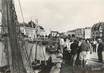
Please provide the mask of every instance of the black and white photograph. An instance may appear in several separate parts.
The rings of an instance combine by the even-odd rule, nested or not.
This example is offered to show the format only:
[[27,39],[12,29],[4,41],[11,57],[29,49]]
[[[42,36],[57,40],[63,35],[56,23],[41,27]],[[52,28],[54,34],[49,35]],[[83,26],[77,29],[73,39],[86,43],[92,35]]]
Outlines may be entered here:
[[104,0],[0,0],[0,73],[104,73]]

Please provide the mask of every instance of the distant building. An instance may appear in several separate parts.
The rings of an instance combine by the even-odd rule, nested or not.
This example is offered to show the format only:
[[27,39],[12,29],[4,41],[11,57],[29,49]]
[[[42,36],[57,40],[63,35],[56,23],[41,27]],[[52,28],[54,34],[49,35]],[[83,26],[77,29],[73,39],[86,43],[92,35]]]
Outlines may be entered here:
[[46,33],[43,27],[42,26],[38,26],[37,28],[36,26],[37,32],[37,34],[41,36],[45,36],[46,34]]
[[43,27],[39,25],[36,25],[32,20],[31,22],[27,23],[29,24],[25,23],[20,24],[20,29],[21,33],[22,33],[26,36],[32,39],[36,38],[38,36],[43,36],[45,33],[45,31]]
[[60,33],[57,31],[51,31],[51,35],[54,36],[56,36]]
[[20,27],[20,31],[26,36],[33,39],[34,38],[36,38],[37,34],[36,33],[36,29],[35,28],[27,27]]
[[84,34],[85,36],[84,31],[85,33],[84,28],[78,28],[77,30],[76,28],[75,35],[77,38],[86,38],[84,36]]
[[66,32],[68,33],[66,34],[72,36],[70,37],[76,36],[74,37],[79,38],[90,39],[91,37],[91,27],[87,27],[85,28],[80,28]]
[[94,24],[91,30],[92,33],[91,34],[93,38],[93,39],[102,38],[104,41],[104,22],[101,22]]
[[67,31],[66,34],[71,37],[74,35],[74,37],[76,33],[74,32],[77,30],[70,30],[72,31]]
[[87,27],[83,30],[85,31],[84,33],[85,35],[84,34],[85,39],[91,39],[92,38],[91,35],[91,27]]

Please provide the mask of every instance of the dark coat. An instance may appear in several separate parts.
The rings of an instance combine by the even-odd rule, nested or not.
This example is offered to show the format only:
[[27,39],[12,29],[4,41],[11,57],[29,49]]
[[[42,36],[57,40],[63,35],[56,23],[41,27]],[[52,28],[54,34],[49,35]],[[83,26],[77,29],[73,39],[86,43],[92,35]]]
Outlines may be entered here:
[[104,50],[104,44],[103,43],[99,43],[98,48],[99,49],[96,51],[101,52]]
[[82,42],[81,46],[80,47],[81,51],[89,51],[91,47],[89,46],[91,45],[85,42]]
[[74,42],[73,42],[70,47],[71,49],[71,54],[75,55],[76,53],[77,55],[78,47],[78,43]]

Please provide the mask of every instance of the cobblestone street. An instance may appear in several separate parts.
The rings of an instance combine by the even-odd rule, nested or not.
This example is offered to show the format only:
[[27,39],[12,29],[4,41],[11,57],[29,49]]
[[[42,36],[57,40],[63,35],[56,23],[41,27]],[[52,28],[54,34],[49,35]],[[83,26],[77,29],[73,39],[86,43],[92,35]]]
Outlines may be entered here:
[[[104,73],[104,63],[99,63],[97,59],[97,55],[98,54],[95,53],[91,54],[91,56],[89,60],[88,61],[86,66],[88,70],[86,71],[81,70],[83,69],[77,68],[73,71],[73,70],[72,66],[66,63],[67,64],[63,64],[62,68],[61,73]],[[103,53],[104,55],[104,52]],[[103,56],[103,58],[104,58],[104,57]]]

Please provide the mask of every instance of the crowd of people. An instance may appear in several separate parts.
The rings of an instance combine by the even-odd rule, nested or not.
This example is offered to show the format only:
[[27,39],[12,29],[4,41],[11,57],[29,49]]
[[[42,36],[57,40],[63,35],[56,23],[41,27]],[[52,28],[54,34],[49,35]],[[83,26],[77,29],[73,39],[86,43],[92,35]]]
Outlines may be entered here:
[[[63,42],[62,44],[64,48],[63,49],[63,56],[64,60],[70,60],[67,62],[71,61],[69,62],[73,64],[74,67],[76,63],[79,64],[79,62],[82,66],[82,62],[83,60],[88,61],[86,60],[90,59],[90,57],[92,53],[96,53],[98,57],[98,62],[103,62],[103,57],[102,53],[104,49],[104,45],[102,39],[100,39],[100,38],[96,40],[94,39],[95,40],[87,39],[81,39],[83,38],[71,40],[67,38],[65,38],[64,37]],[[62,39],[61,40],[62,42]]]
[[[77,66],[79,66],[83,68],[83,65],[88,63],[87,62],[90,58],[91,60],[91,56],[93,53],[97,53],[96,54],[98,57],[98,62],[103,63],[103,57],[102,53],[104,49],[104,45],[102,39],[98,38],[97,40],[93,39],[95,40],[90,39],[76,38],[75,37],[71,39],[67,37],[57,37],[58,40],[59,38],[59,43],[54,43],[52,44],[52,42],[48,42],[48,44],[50,43],[51,45],[48,45],[46,48],[46,53],[48,53],[49,60],[48,58],[47,63],[47,65],[45,69],[49,71],[48,73],[60,73],[61,71],[62,66],[65,62],[66,63],[72,66],[72,67]],[[43,69],[42,73],[44,73],[45,70]]]
[[[47,42],[49,43],[43,42],[39,42],[38,40],[37,52],[36,49],[36,43],[32,43],[33,45],[32,51],[34,54],[33,55],[34,55],[36,60],[33,62],[32,61],[32,66],[35,71],[35,73],[60,73],[61,71],[62,65],[65,63],[67,63],[73,67],[77,65],[79,65],[83,67],[83,60],[85,65],[86,63],[87,65],[87,61],[90,59],[91,55],[91,54],[96,53],[98,57],[98,62],[103,63],[103,57],[102,53],[104,49],[104,47],[103,40],[99,38],[97,40],[93,39],[95,40],[88,39],[78,38],[73,37],[75,38],[61,37],[54,37],[52,41],[52,42]],[[53,42],[55,41],[57,40],[55,39],[59,39],[57,41],[59,42]],[[35,55],[36,52],[38,57],[39,55],[39,57],[36,58],[36,53]],[[46,38],[50,38],[52,37],[48,37]],[[40,58],[42,59],[40,62]],[[27,45],[28,47],[29,42]],[[27,48],[28,50],[30,49],[28,48]],[[35,49],[35,53],[34,53],[34,52]],[[2,61],[2,58],[1,59]]]

